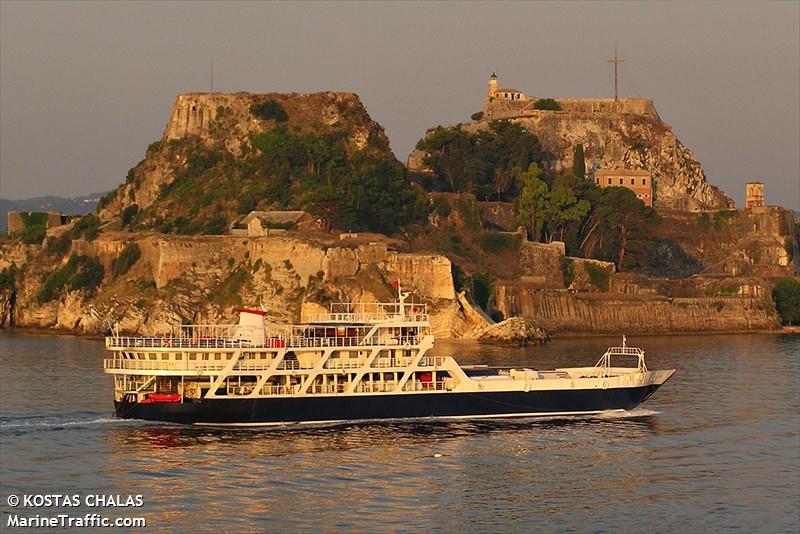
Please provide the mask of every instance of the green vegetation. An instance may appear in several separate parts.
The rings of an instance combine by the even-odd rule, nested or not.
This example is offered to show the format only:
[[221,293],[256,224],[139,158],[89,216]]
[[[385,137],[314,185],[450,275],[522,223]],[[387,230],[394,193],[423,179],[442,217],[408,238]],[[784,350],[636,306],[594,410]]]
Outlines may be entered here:
[[622,187],[608,187],[592,191],[590,201],[591,207],[578,235],[581,240],[580,249],[586,256],[615,262],[619,271],[623,271],[626,265],[636,265],[649,255],[653,242],[653,230],[660,220],[658,215],[654,209],[643,204],[632,191]]
[[283,124],[251,137],[253,152],[247,157],[236,158],[224,149],[205,146],[197,137],[171,143],[169,149],[185,158],[186,165],[177,172],[173,181],[161,187],[158,204],[137,216],[137,225],[154,227],[165,233],[196,234],[226,234],[230,222],[255,209],[304,209],[319,219],[325,228],[392,233],[425,213],[425,205],[422,198],[406,179],[404,167],[388,153],[377,153],[369,147],[350,155],[347,150],[347,131],[334,131],[321,134],[296,130],[291,132]]
[[606,269],[589,262],[584,263],[584,267],[589,277],[591,283],[597,288],[603,291],[608,291],[609,287],[610,273]]
[[71,291],[84,290],[91,293],[101,284],[104,274],[104,269],[94,257],[72,255],[64,266],[51,273],[46,279],[37,297],[40,303],[49,302],[58,296],[63,290],[67,289]]
[[481,273],[477,273],[471,276],[472,288],[472,293],[477,304],[486,311],[488,304],[488,302],[492,292],[492,285],[491,280],[487,274]]
[[70,237],[73,239],[79,239],[82,237],[87,241],[93,241],[99,234],[100,219],[94,214],[90,214],[83,217],[76,222],[70,231]]
[[0,271],[0,292],[9,291],[14,290],[15,286],[15,280],[20,271],[13,262],[10,266],[5,268]]
[[520,243],[520,238],[518,234],[511,235],[507,234],[484,232],[478,239],[478,244],[483,251],[489,254],[500,254],[507,251],[513,251],[518,250]]
[[448,217],[452,211],[452,207],[448,199],[442,196],[433,196],[431,200],[433,212],[442,217]]
[[156,152],[160,149],[161,145],[161,140],[157,140],[149,144],[146,150],[147,154],[155,153]]
[[233,304],[239,304],[241,301],[241,292],[244,287],[252,281],[252,276],[249,270],[243,267],[240,267],[224,280],[213,290],[209,296],[209,301],[223,307]]
[[20,217],[24,227],[16,233],[16,237],[20,238],[25,244],[41,244],[45,238],[46,234],[48,219],[48,214],[41,212],[21,212]]
[[733,284],[731,285],[721,285],[718,289],[718,294],[724,296],[732,296],[738,294],[740,288],[740,284]]
[[[267,100],[257,104],[253,104],[250,108],[251,114],[264,120],[274,120],[278,122],[284,122],[288,121],[288,115],[282,105],[278,102],[274,100]],[[217,116],[220,116],[218,111]]]
[[417,143],[416,148],[427,153],[423,162],[435,175],[430,184],[425,184],[429,189],[437,191],[448,190],[455,193],[474,193],[479,200],[509,200],[516,196],[514,180],[515,168],[527,169],[532,162],[542,162],[546,157],[536,136],[517,124],[506,121],[493,121],[487,130],[476,133],[468,133],[459,126],[452,128],[439,127]]
[[563,278],[565,287],[569,287],[575,279],[574,261],[572,258],[565,256],[561,256],[560,261],[560,266]]
[[101,197],[98,202],[97,207],[97,211],[99,211],[105,207],[116,198],[117,193],[118,189],[114,189]]
[[561,111],[562,107],[557,101],[551,98],[546,98],[544,99],[538,99],[534,104],[534,109],[540,110]]
[[737,211],[733,210],[720,210],[714,212],[713,216],[708,212],[704,212],[698,216],[698,225],[704,230],[710,230],[712,227],[717,230],[721,229],[722,225],[726,222],[735,217]]
[[123,227],[130,226],[139,211],[139,206],[134,203],[124,209],[121,214],[121,222]]
[[547,183],[541,179],[542,171],[536,163],[532,162],[526,172],[516,168],[516,179],[520,188],[515,207],[519,224],[525,226],[533,240],[538,241],[541,236],[545,220],[545,210],[548,209],[549,199]]
[[715,213],[714,218],[716,223],[716,221],[722,222],[730,220],[736,216],[736,210],[720,210]]
[[479,111],[474,113],[470,116],[471,120],[475,121],[479,121],[483,118],[484,114],[482,111]]
[[482,226],[477,205],[473,198],[460,196],[456,199],[454,207],[461,221],[466,228],[473,232],[481,232]]
[[69,232],[65,232],[57,237],[48,239],[45,248],[48,255],[60,257],[63,256],[71,249],[72,241]]
[[141,251],[138,245],[134,242],[128,242],[125,246],[120,254],[113,263],[112,268],[112,274],[115,279],[127,273],[133,265],[137,262],[141,255]]
[[[466,132],[460,127],[436,129],[418,143],[416,148],[427,153],[422,162],[433,171],[433,178],[419,180],[428,190],[439,191],[446,189],[456,193],[473,193],[478,200],[501,200],[514,202],[518,223],[526,228],[531,239],[549,241],[556,239],[563,241],[569,254],[615,262],[619,270],[637,267],[646,262],[654,245],[654,232],[659,220],[654,208],[647,207],[628,189],[621,187],[600,188],[582,176],[585,172],[584,148],[577,144],[574,155],[574,172],[557,175],[548,169],[551,156],[542,151],[537,138],[518,125],[504,121],[493,121],[487,130],[475,134]],[[449,205],[442,199],[434,199],[432,206],[436,213],[443,216],[449,213]],[[462,248],[460,240],[453,239],[453,249]],[[461,215],[457,199],[453,204]],[[729,216],[722,211],[722,218]]]
[[779,315],[783,324],[788,325],[800,323],[800,280],[789,278],[781,278],[775,285],[772,295]]
[[589,212],[591,205],[587,199],[579,199],[576,195],[576,189],[573,184],[568,183],[570,176],[555,180],[551,189],[544,198],[545,202],[542,217],[551,237],[558,235],[559,241],[564,241],[565,232],[571,223],[578,223],[584,219]]
[[577,177],[582,178],[586,176],[585,160],[584,149],[582,144],[577,144],[574,149],[573,158],[573,175]]

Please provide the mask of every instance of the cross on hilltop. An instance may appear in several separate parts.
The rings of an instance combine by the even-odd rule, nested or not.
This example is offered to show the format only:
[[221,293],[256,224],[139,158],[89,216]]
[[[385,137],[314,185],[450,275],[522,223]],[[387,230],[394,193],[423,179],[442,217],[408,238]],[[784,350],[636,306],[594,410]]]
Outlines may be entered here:
[[615,45],[614,54],[614,58],[607,61],[614,64],[614,100],[618,102],[618,64],[625,61],[624,59],[619,59],[617,55],[617,49]]

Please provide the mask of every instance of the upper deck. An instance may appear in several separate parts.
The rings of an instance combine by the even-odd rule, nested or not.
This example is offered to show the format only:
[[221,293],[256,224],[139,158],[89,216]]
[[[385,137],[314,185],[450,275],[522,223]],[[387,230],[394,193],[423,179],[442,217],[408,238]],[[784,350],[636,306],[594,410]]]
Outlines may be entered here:
[[265,312],[260,310],[240,309],[240,324],[218,325],[183,325],[173,328],[170,332],[152,336],[130,336],[116,334],[106,337],[105,344],[109,350],[178,349],[193,349],[198,350],[255,348],[278,349],[305,349],[312,348],[417,345],[427,333],[430,325],[427,305],[401,302],[392,303],[331,303],[328,311],[310,316],[308,323],[295,325],[274,325],[265,320]]

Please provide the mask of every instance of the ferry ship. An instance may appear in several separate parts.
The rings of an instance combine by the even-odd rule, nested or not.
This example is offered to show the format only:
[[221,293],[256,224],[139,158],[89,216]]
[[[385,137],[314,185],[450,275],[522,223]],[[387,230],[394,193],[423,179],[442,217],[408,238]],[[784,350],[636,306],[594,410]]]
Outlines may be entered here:
[[[546,370],[459,365],[454,358],[430,355],[434,343],[426,304],[407,302],[409,294],[398,287],[398,302],[330,304],[330,309],[302,325],[274,325],[262,309],[239,309],[239,322],[234,325],[184,325],[167,334],[151,337],[112,334],[104,340],[113,357],[104,360],[104,371],[114,376],[115,410],[117,417],[211,426],[261,426],[427,418],[443,419],[496,418],[586,415],[612,410],[630,410],[649,398],[676,370],[647,370],[644,350],[623,345],[607,349],[595,366]],[[635,361],[635,366],[621,367],[614,365],[620,357]]]

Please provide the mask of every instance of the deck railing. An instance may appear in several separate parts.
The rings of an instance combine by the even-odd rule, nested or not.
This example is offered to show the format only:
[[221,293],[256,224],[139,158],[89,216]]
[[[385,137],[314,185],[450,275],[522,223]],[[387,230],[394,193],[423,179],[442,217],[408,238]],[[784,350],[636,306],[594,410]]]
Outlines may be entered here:
[[146,360],[132,359],[114,358],[112,359],[104,359],[104,369],[109,370],[131,370],[154,371],[220,371],[227,365],[227,361],[205,360],[183,360],[177,361],[155,360]]
[[[117,358],[103,360],[104,369],[109,370],[173,371],[222,371],[228,364],[230,360],[198,359],[164,360]],[[233,371],[264,371],[269,369],[275,360],[271,359],[239,359],[233,367]],[[381,357],[374,359],[370,366],[371,369],[404,368],[411,364],[413,358],[393,358]],[[325,365],[325,369],[357,369],[363,367],[365,359],[350,359],[334,358],[328,360]],[[283,360],[277,365],[277,370],[306,370],[315,368],[316,362],[305,360]],[[418,365],[422,368],[433,367],[441,367],[444,363],[444,357],[422,357]]]
[[416,322],[425,322],[429,321],[427,305],[419,303],[405,303],[394,302],[390,303],[332,303],[327,312],[315,314],[309,318],[309,322],[316,323],[321,322],[326,323],[330,322],[339,323],[368,323],[372,324],[394,319]]
[[213,349],[226,350],[263,348],[268,349],[318,348],[339,347],[360,347],[381,345],[396,346],[413,346],[419,343],[422,335],[392,335],[386,332],[374,333],[368,337],[370,327],[349,327],[339,336],[336,328],[323,329],[306,328],[302,331],[293,331],[289,333],[269,333],[261,342],[261,336],[244,335],[240,330],[233,335],[226,335],[228,327],[216,327],[220,330],[204,335],[196,335],[197,331],[185,336],[181,334],[145,337],[141,336],[110,336],[105,338],[106,347],[111,350],[138,349],[196,349],[208,350]]

